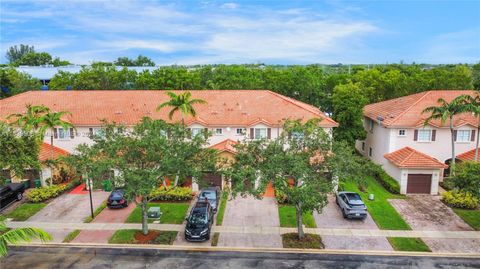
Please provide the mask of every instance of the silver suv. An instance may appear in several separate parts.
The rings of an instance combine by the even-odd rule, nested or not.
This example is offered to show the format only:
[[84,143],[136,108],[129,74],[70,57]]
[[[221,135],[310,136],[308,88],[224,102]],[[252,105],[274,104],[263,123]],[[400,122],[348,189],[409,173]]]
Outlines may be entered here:
[[367,208],[361,198],[359,194],[352,192],[347,192],[343,191],[337,193],[336,198],[336,202],[339,206],[342,212],[344,218],[352,218],[365,219],[367,216]]

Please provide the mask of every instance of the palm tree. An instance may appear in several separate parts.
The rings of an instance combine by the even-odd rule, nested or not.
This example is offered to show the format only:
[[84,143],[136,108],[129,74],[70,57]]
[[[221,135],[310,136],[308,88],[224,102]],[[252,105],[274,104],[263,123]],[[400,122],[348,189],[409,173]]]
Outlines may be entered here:
[[[11,124],[23,129],[21,130],[27,131],[31,131],[36,132],[39,130],[41,123],[41,117],[50,110],[49,108],[41,105],[40,106],[36,106],[29,104],[26,107],[26,113],[17,113],[9,115],[6,119],[15,119]],[[43,136],[39,137],[43,140]]]
[[194,117],[196,116],[196,112],[193,106],[195,104],[206,104],[206,101],[199,99],[191,99],[191,93],[187,91],[179,94],[178,95],[172,92],[165,92],[170,98],[170,100],[161,104],[157,107],[157,111],[165,107],[170,107],[173,109],[169,113],[169,119],[172,120],[173,116],[176,111],[180,111],[181,114],[182,124],[184,124],[184,118],[189,115]]
[[30,228],[28,227],[24,228],[20,228],[8,230],[4,221],[0,221],[0,257],[3,257],[7,255],[7,244],[14,245],[23,242],[30,242],[34,239],[38,239],[42,242],[46,242],[52,240],[52,238],[49,234],[42,230],[37,228]]
[[476,116],[478,120],[477,121],[476,143],[474,159],[476,161],[478,160],[479,150],[480,130],[480,93],[477,93],[475,96],[465,95],[466,103],[466,108],[467,112],[471,112],[472,113]]
[[452,174],[454,174],[455,160],[455,148],[454,125],[454,116],[466,111],[465,96],[462,95],[457,97],[450,102],[445,101],[442,97],[437,100],[438,106],[431,106],[424,109],[421,113],[430,113],[430,116],[424,121],[424,125],[427,125],[431,120],[440,119],[442,126],[449,119],[449,125],[451,136],[451,149],[452,153],[451,164],[451,168]]
[[[53,149],[55,127],[59,126],[66,130],[71,129],[69,128],[74,128],[72,124],[61,119],[65,115],[69,114],[71,113],[65,111],[55,112],[50,112],[50,110],[48,110],[40,119],[40,133],[45,134],[47,130],[50,130],[50,148],[51,160],[55,159],[54,158],[54,151]],[[49,184],[52,185],[53,181],[52,177]]]

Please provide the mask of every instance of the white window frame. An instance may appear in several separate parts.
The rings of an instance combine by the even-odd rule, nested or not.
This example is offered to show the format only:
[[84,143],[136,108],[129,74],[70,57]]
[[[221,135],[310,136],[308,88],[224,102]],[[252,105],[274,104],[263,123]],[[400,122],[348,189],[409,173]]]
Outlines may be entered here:
[[[431,129],[419,129],[418,132],[417,141],[420,142],[431,142],[432,140],[432,133],[433,133]],[[428,132],[428,139],[424,139],[426,138],[424,134],[423,136],[422,133],[425,133]]]
[[[258,140],[259,139],[267,139],[268,137],[268,128],[254,128],[254,139]],[[264,136],[260,133],[263,132],[264,132]],[[258,130],[258,134],[257,132]]]
[[[464,143],[467,142],[471,142],[471,130],[457,130],[456,135],[456,142]],[[460,134],[461,133],[464,135],[460,136]],[[463,139],[460,139],[461,138]]]
[[[65,129],[61,127],[59,127],[58,129],[57,127],[58,139],[61,140],[69,140],[70,138],[70,130],[69,128]],[[63,134],[63,138],[62,136],[61,134]]]
[[245,135],[246,131],[246,129],[244,128],[236,128],[236,135],[241,136],[241,135]]
[[223,128],[215,128],[215,135],[223,135]]
[[203,130],[203,128],[191,128],[191,133],[192,137],[194,137],[200,134],[202,134]]
[[404,129],[399,129],[398,132],[398,136],[404,137],[405,135],[406,137],[406,130]]

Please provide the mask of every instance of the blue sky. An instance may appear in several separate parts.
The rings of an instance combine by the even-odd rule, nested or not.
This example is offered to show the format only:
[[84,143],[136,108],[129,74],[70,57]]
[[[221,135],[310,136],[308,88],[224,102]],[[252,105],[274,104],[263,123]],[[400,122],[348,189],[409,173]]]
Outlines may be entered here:
[[[37,51],[45,51],[77,64],[87,64],[93,61],[111,61],[120,56],[136,57],[139,53],[150,57],[159,65],[181,64],[238,63],[299,64],[322,63],[391,63],[395,62],[454,63],[474,63],[480,61],[480,1],[298,1],[217,1],[213,0],[195,1],[110,1],[70,0],[44,1],[0,0],[0,53],[4,54],[9,46],[22,43],[34,45]],[[6,59],[2,55],[0,62],[5,63]]]

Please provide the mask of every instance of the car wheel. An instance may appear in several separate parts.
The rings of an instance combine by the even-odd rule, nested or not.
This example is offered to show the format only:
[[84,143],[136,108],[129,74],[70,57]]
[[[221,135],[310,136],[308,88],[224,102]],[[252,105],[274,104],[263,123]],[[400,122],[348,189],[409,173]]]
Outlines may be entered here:
[[23,196],[23,194],[22,193],[18,193],[17,195],[17,199],[18,201],[22,200]]
[[210,233],[208,233],[206,237],[206,241],[210,240]]
[[347,218],[347,214],[343,211],[345,210],[342,210],[343,219],[344,217],[346,219]]

